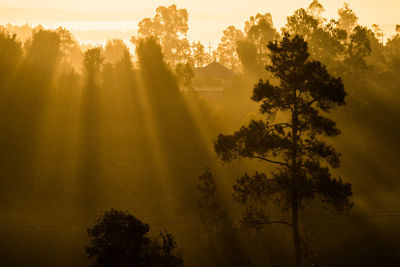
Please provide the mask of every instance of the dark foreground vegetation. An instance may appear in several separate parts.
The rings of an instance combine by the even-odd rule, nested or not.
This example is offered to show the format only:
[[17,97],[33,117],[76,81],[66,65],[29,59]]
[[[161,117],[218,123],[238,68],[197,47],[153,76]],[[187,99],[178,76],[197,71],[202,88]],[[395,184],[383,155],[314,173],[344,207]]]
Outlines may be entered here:
[[86,253],[89,258],[94,258],[94,266],[183,266],[183,262],[178,252],[176,252],[176,244],[172,235],[167,232],[160,232],[158,239],[149,239],[148,234],[150,227],[127,212],[123,212],[112,209],[97,219],[97,224],[87,230],[92,244],[86,248]]
[[[246,21],[243,32],[230,25],[224,32],[218,48],[210,55],[200,42],[189,43],[186,37],[188,26],[188,12],[175,6],[157,8],[155,17],[143,19],[139,24],[138,34],[130,39],[137,49],[133,55],[121,40],[110,40],[105,47],[81,47],[67,29],[48,30],[38,27],[5,25],[1,28],[0,39],[0,165],[0,246],[2,266],[226,266],[397,266],[400,261],[400,235],[399,176],[400,96],[400,25],[396,26],[397,34],[385,40],[377,24],[371,29],[358,24],[356,15],[347,4],[338,11],[339,20],[328,20],[322,17],[323,6],[314,0],[307,9],[299,9],[287,19],[287,25],[279,31],[273,26],[271,13],[258,14]],[[223,77],[199,81],[198,74],[210,63],[230,74]],[[207,91],[198,88],[217,88],[223,90]]]

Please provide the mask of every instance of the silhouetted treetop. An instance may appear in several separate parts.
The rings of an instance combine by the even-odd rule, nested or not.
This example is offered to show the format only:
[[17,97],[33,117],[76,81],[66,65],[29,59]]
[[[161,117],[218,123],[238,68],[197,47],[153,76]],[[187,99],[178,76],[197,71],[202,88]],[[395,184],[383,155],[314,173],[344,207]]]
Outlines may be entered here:
[[[291,39],[286,33],[281,42],[276,41],[267,45],[271,52],[270,58],[271,64],[265,67],[279,81],[279,85],[275,85],[269,81],[261,82],[255,87],[252,99],[258,102],[262,102],[261,109],[262,113],[272,114],[279,109],[283,111],[289,110],[293,110],[294,104],[305,112],[307,111],[312,112],[312,104],[316,103],[322,110],[327,111],[335,105],[343,105],[346,94],[340,78],[336,78],[328,74],[327,68],[319,62],[315,61],[309,61],[309,56],[307,43],[298,35]],[[298,90],[302,96],[297,98],[295,102],[290,101],[293,90]]]
[[206,64],[211,63],[212,58],[211,57],[208,53],[205,52],[205,48],[203,44],[199,41],[197,42],[193,42],[191,48],[192,46],[192,54],[193,60],[194,65],[198,67],[202,67]]
[[176,65],[175,72],[176,77],[179,87],[184,90],[191,90],[193,89],[192,80],[194,76],[194,72],[191,66],[188,63],[184,64],[180,63]]
[[125,57],[130,54],[129,49],[125,43],[120,39],[113,39],[108,41],[105,47],[104,52],[104,62],[107,63],[115,64],[116,63]]
[[317,29],[319,24],[318,20],[312,16],[313,15],[308,14],[306,10],[301,8],[301,9],[296,10],[293,15],[288,17],[287,19],[287,23],[285,27],[286,31],[293,35],[298,34],[307,37],[311,36]]
[[244,68],[248,68],[255,73],[257,73],[259,66],[263,66],[263,65],[268,59],[268,50],[267,46],[269,42],[274,40],[278,38],[279,34],[273,26],[272,17],[270,13],[262,14],[259,13],[255,16],[251,16],[249,20],[245,22],[244,32],[245,38],[238,41],[237,48],[237,52],[240,60]]
[[370,41],[368,37],[368,31],[365,27],[357,26],[353,30],[353,31],[349,38],[350,40],[347,50],[346,56],[344,62],[348,70],[352,73],[358,73],[369,68],[367,64],[366,59],[371,53],[371,45]]
[[310,4],[307,9],[312,15],[314,17],[318,19],[321,19],[321,16],[325,9],[322,5],[318,0],[313,0]]
[[[36,71],[41,71],[44,73],[49,74],[54,73],[56,64],[60,61],[62,55],[61,50],[61,44],[59,35],[56,32],[47,30],[39,30],[33,34],[32,40],[26,48],[27,50],[26,62],[32,66],[35,66]],[[51,76],[50,74],[45,76]]]
[[244,35],[242,31],[238,29],[233,26],[229,26],[223,31],[223,35],[217,49],[216,53],[218,62],[233,70],[238,66],[239,60],[237,52],[237,46],[239,41],[244,39]]
[[348,32],[351,32],[353,28],[357,25],[358,18],[354,12],[354,11],[349,8],[349,4],[345,2],[342,8],[338,10],[339,19],[338,21],[340,26]]
[[[167,63],[174,65],[180,62],[186,62],[190,54],[190,44],[186,37],[188,29],[188,13],[186,9],[178,9],[176,5],[172,5],[168,7],[161,6],[156,9],[156,15],[152,18],[146,18],[139,22],[139,31],[138,29],[139,38],[146,38],[153,37],[161,46]],[[130,40],[134,43],[138,42],[138,38],[134,37]]]

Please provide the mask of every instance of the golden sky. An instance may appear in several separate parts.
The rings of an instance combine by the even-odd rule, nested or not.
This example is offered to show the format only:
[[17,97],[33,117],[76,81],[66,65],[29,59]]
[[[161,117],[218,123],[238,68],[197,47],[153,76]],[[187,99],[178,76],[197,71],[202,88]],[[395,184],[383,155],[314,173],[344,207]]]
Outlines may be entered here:
[[[215,40],[228,25],[232,25],[242,28],[245,20],[259,12],[262,13],[271,12],[275,25],[278,29],[284,25],[287,16],[293,14],[293,11],[301,7],[307,7],[312,0],[212,0],[176,0],[172,1],[158,0],[0,0],[0,7],[41,8],[62,10],[76,12],[97,13],[97,16],[91,16],[97,20],[107,21],[111,20],[138,21],[143,18],[153,16],[156,6],[175,4],[180,8],[186,8],[189,13],[189,24],[190,28],[189,35],[190,39]],[[400,7],[400,0],[349,0],[350,7],[355,11],[359,18],[359,22],[364,25],[369,26],[375,23],[381,25],[387,37],[394,32],[395,25],[400,23],[399,13]],[[338,9],[344,4],[345,0],[320,0],[326,10],[324,16],[328,18],[336,18]],[[12,20],[13,16],[12,12],[6,16],[8,20]],[[40,15],[41,19],[45,22],[50,18]],[[5,23],[3,15],[1,23]],[[30,16],[24,16],[28,21]]]

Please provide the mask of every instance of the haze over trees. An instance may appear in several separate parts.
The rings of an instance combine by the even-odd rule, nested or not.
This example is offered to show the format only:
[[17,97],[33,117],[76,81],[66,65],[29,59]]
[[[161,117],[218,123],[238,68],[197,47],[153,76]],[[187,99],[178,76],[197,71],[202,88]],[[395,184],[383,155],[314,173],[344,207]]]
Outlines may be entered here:
[[[173,266],[280,266],[397,266],[399,259],[398,205],[399,144],[400,128],[395,125],[399,118],[400,25],[394,36],[383,36],[379,25],[369,27],[360,24],[357,13],[347,3],[339,10],[337,19],[325,18],[323,4],[310,0],[310,5],[289,14],[284,29],[277,29],[268,10],[261,10],[243,22],[243,27],[227,25],[215,50],[209,48],[206,40],[188,40],[189,16],[187,9],[175,5],[158,7],[152,17],[142,19],[129,45],[118,39],[111,39],[103,46],[81,45],[67,28],[51,30],[42,27],[3,25],[0,29],[0,205],[1,263],[6,266],[87,266],[103,259],[110,265],[121,260],[131,263],[149,258],[174,259]],[[215,76],[203,78],[208,86],[199,87],[199,72],[215,70]],[[94,243],[85,251],[87,228]],[[163,232],[159,239],[154,239],[147,234],[151,225],[152,233]],[[137,238],[136,243],[124,232],[128,227]],[[147,243],[133,255],[135,245]],[[183,254],[174,254],[176,243]],[[127,228],[118,218],[129,221]],[[92,221],[103,213],[95,226]],[[134,216],[119,210],[130,210]]]

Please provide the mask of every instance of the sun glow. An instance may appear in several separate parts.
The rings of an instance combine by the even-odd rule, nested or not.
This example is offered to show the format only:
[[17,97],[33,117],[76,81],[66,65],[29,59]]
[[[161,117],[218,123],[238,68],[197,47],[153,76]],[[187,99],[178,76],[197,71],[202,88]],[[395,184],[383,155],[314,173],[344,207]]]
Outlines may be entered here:
[[[286,24],[286,17],[293,13],[293,11],[301,7],[306,8],[311,1],[305,0],[300,1],[294,0],[287,0],[283,1],[273,0],[269,1],[251,0],[244,5],[242,1],[214,1],[208,0],[199,2],[182,0],[173,2],[167,1],[127,1],[123,0],[111,1],[54,1],[42,0],[38,1],[22,0],[17,2],[13,1],[3,1],[0,10],[0,23],[11,23],[19,25],[28,23],[34,26],[40,24],[52,29],[61,26],[71,30],[80,42],[93,44],[98,43],[104,44],[108,39],[119,38],[128,41],[130,36],[136,33],[138,21],[146,17],[152,17],[156,8],[161,5],[177,4],[178,7],[187,9],[189,13],[189,29],[188,36],[191,41],[199,40],[215,48],[220,40],[222,31],[229,25],[233,25],[239,29],[243,29],[245,20],[258,13],[271,12],[275,26],[278,30]],[[350,2],[350,7],[356,11],[361,24],[366,25],[378,24],[383,30],[386,38],[395,33],[395,25],[399,23],[397,13],[400,8],[400,2],[393,0],[380,1],[379,6],[376,1],[354,0]],[[345,1],[341,0],[320,1],[325,8],[324,17],[337,19],[337,11]]]

